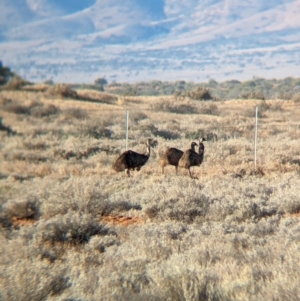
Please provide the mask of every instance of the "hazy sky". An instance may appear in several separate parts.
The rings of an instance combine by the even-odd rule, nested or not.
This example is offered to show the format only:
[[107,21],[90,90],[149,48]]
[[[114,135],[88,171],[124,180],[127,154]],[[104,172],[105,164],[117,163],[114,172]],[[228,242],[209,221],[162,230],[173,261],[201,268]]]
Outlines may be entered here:
[[100,73],[112,79],[133,81],[154,79],[181,79],[200,80],[210,78],[222,79],[234,77],[247,78],[254,76],[271,77],[300,76],[298,64],[300,49],[300,0],[241,1],[235,0],[188,0],[184,1],[174,0],[62,0],[0,0],[0,59],[6,64],[11,66],[18,72],[32,79],[52,78],[58,80],[90,81]]

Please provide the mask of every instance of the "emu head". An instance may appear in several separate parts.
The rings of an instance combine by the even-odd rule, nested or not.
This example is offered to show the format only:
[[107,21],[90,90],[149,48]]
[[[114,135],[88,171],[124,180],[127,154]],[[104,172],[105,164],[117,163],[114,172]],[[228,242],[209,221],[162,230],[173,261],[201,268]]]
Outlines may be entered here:
[[199,139],[199,143],[204,142],[202,141],[207,141],[206,138],[203,137]]
[[157,146],[158,144],[157,140],[150,138],[148,138],[146,142],[146,146],[149,147],[153,147],[153,148]]
[[191,149],[194,150],[195,150],[195,146],[199,145],[195,142],[192,142],[191,145]]

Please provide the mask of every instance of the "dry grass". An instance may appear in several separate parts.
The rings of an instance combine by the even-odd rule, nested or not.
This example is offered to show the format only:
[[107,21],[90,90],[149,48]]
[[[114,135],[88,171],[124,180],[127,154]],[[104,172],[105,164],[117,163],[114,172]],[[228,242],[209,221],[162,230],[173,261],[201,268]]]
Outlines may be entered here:
[[[250,300],[299,300],[300,223],[300,189],[300,107],[293,101],[238,100],[206,103],[189,101],[190,107],[195,108],[198,113],[160,109],[163,102],[175,107],[171,98],[132,97],[121,105],[115,100],[84,101],[61,98],[55,95],[50,98],[42,92],[16,91],[2,91],[0,95],[3,123],[17,131],[18,135],[8,136],[6,132],[1,132],[0,153],[0,300]],[[183,150],[188,149],[192,140],[198,141],[200,136],[211,137],[205,144],[204,163],[192,171],[200,180],[190,179],[186,170],[179,170],[179,176],[175,175],[173,166],[165,167],[165,174],[161,175],[159,159],[166,147],[173,146]],[[118,154],[124,150],[125,109],[129,109],[129,148],[143,153],[145,137],[155,136],[159,143],[152,153],[148,163],[128,178],[122,173],[115,173],[111,167]],[[253,151],[255,105],[264,113],[259,119],[257,169],[254,168]]]

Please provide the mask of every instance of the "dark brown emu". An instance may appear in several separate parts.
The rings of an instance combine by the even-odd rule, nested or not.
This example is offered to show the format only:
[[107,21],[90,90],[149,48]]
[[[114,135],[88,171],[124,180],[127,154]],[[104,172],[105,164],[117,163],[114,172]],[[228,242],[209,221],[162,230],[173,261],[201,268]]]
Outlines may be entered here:
[[199,142],[199,151],[197,154],[194,150],[190,149],[184,152],[184,153],[179,161],[179,167],[184,167],[182,168],[188,169],[190,177],[193,178],[197,179],[197,177],[193,177],[190,170],[190,167],[195,166],[200,166],[203,161],[204,155],[204,146],[203,141],[207,141],[206,140],[205,138],[201,138]]
[[150,151],[151,147],[155,147],[157,143],[157,142],[150,138],[146,141],[147,150],[145,154],[141,154],[133,151],[132,150],[128,150],[122,153],[117,159],[113,165],[113,169],[118,172],[125,171],[126,171],[127,176],[130,177],[130,170],[135,170],[139,171],[143,165],[145,165],[148,160],[150,156]]
[[[160,160],[160,163],[162,174],[164,174],[164,167],[168,165],[172,165],[175,166],[176,175],[178,172],[178,167],[179,161],[182,156],[184,152],[176,148],[172,148],[174,147],[170,148],[167,148],[167,149],[163,155]],[[192,142],[191,144],[191,148],[194,152],[195,150],[195,146],[198,145],[194,142]]]

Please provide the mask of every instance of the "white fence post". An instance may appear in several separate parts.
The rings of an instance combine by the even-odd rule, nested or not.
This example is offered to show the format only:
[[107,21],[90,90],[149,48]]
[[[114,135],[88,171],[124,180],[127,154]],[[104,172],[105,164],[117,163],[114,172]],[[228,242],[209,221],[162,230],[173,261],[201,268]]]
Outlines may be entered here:
[[125,133],[126,131],[125,138],[125,150],[129,149],[128,148],[128,130],[129,116],[129,112],[130,111],[126,110],[126,126]]
[[255,121],[255,136],[254,151],[254,159],[255,171],[257,167],[257,138],[258,122],[258,106],[256,106]]

